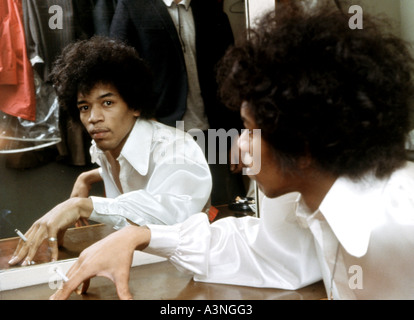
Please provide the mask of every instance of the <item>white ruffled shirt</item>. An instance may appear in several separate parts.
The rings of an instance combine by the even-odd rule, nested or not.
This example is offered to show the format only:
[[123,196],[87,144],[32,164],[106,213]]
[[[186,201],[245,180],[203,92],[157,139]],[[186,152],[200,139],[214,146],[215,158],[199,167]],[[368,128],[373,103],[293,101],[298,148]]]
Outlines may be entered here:
[[166,257],[178,268],[192,272],[195,280],[209,282],[261,287],[269,287],[293,290],[323,279],[328,296],[337,299],[414,299],[414,163],[408,162],[405,167],[394,172],[388,180],[379,180],[369,175],[359,183],[341,177],[336,181],[316,212],[310,212],[297,192],[274,199],[263,198],[261,217],[224,218],[210,225],[204,213],[195,215],[184,222],[173,226],[161,226],[149,225],[152,236],[150,244],[146,251]]
[[128,220],[138,225],[153,224],[173,224],[184,221],[193,214],[202,211],[209,198],[212,186],[212,180],[209,168],[202,150],[190,135],[182,131],[155,121],[149,121],[138,118],[118,158],[120,166],[119,178],[123,193],[118,188],[112,175],[111,166],[103,152],[92,142],[91,151],[92,161],[97,163],[104,182],[106,197],[91,197],[94,209],[90,217],[91,220],[114,226],[115,229],[119,229],[129,224]]

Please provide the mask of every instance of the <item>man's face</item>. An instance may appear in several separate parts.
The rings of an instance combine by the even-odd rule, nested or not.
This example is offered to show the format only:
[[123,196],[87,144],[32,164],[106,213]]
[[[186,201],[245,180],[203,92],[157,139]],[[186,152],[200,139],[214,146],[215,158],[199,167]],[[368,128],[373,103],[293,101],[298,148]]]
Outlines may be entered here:
[[97,145],[101,150],[110,152],[115,159],[118,157],[127,138],[140,112],[129,109],[126,103],[119,94],[116,88],[110,84],[96,84],[88,94],[78,94],[78,99],[77,103],[80,113],[80,119],[90,135]]
[[259,129],[254,118],[249,109],[247,103],[244,103],[241,109],[241,118],[246,129],[240,137],[238,142],[242,161],[244,165],[248,167],[246,172],[252,179],[256,181],[259,188],[267,197],[272,198],[280,196],[289,192],[296,191],[296,180],[293,176],[289,175],[282,170],[279,162],[271,145],[259,135],[255,134],[253,130]]

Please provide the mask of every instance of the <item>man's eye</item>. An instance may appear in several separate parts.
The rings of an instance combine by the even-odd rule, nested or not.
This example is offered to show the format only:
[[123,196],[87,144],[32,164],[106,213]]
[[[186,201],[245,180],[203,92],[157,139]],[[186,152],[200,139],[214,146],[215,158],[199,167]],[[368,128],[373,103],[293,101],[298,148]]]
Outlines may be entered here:
[[83,105],[78,107],[80,112],[84,112],[88,110],[90,108],[86,105]]
[[104,101],[104,105],[106,106],[110,106],[114,103],[111,101]]

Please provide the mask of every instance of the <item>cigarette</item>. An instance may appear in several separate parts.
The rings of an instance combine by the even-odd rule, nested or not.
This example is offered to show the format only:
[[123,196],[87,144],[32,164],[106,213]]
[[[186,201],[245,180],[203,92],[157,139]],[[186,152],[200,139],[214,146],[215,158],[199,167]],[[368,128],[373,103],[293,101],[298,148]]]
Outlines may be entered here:
[[22,232],[17,229],[15,229],[15,231],[20,238],[25,242],[27,242],[27,238],[21,233]]
[[64,282],[68,282],[69,280],[67,276],[57,268],[55,268],[55,272],[61,277]]

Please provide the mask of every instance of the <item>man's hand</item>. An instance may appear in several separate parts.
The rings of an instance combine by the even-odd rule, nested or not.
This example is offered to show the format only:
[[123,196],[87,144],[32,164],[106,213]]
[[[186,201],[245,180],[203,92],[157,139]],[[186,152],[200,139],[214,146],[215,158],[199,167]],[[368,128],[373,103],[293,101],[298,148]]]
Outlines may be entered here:
[[50,299],[56,300],[61,299],[67,299],[73,291],[74,291],[84,282],[96,276],[102,276],[107,278],[114,282],[119,298],[123,300],[129,300],[133,298],[130,292],[128,283],[134,251],[146,248],[149,243],[151,235],[149,229],[144,227],[128,226],[116,232],[97,242],[83,251],[79,258],[69,270],[66,275],[69,279]]
[[15,265],[24,259],[22,265],[30,265],[38,249],[44,240],[48,239],[51,252],[51,260],[55,262],[58,258],[58,239],[65,230],[81,218],[88,218],[92,212],[93,209],[92,200],[79,198],[71,198],[60,204],[55,207],[42,217],[35,222],[25,234],[27,241],[20,240],[14,253],[9,263],[11,265]]
[[[81,173],[77,178],[75,182],[70,196],[71,198],[76,197],[85,198],[89,197],[89,194],[93,184],[102,181],[102,177],[100,176],[99,169],[94,169],[89,171]],[[83,225],[89,225],[88,220],[84,218],[80,218],[75,224],[76,227],[80,227]]]
[[94,169],[89,171],[81,173],[77,178],[73,187],[70,197],[76,197],[87,198],[91,189],[93,184],[103,180],[99,173],[99,169]]

